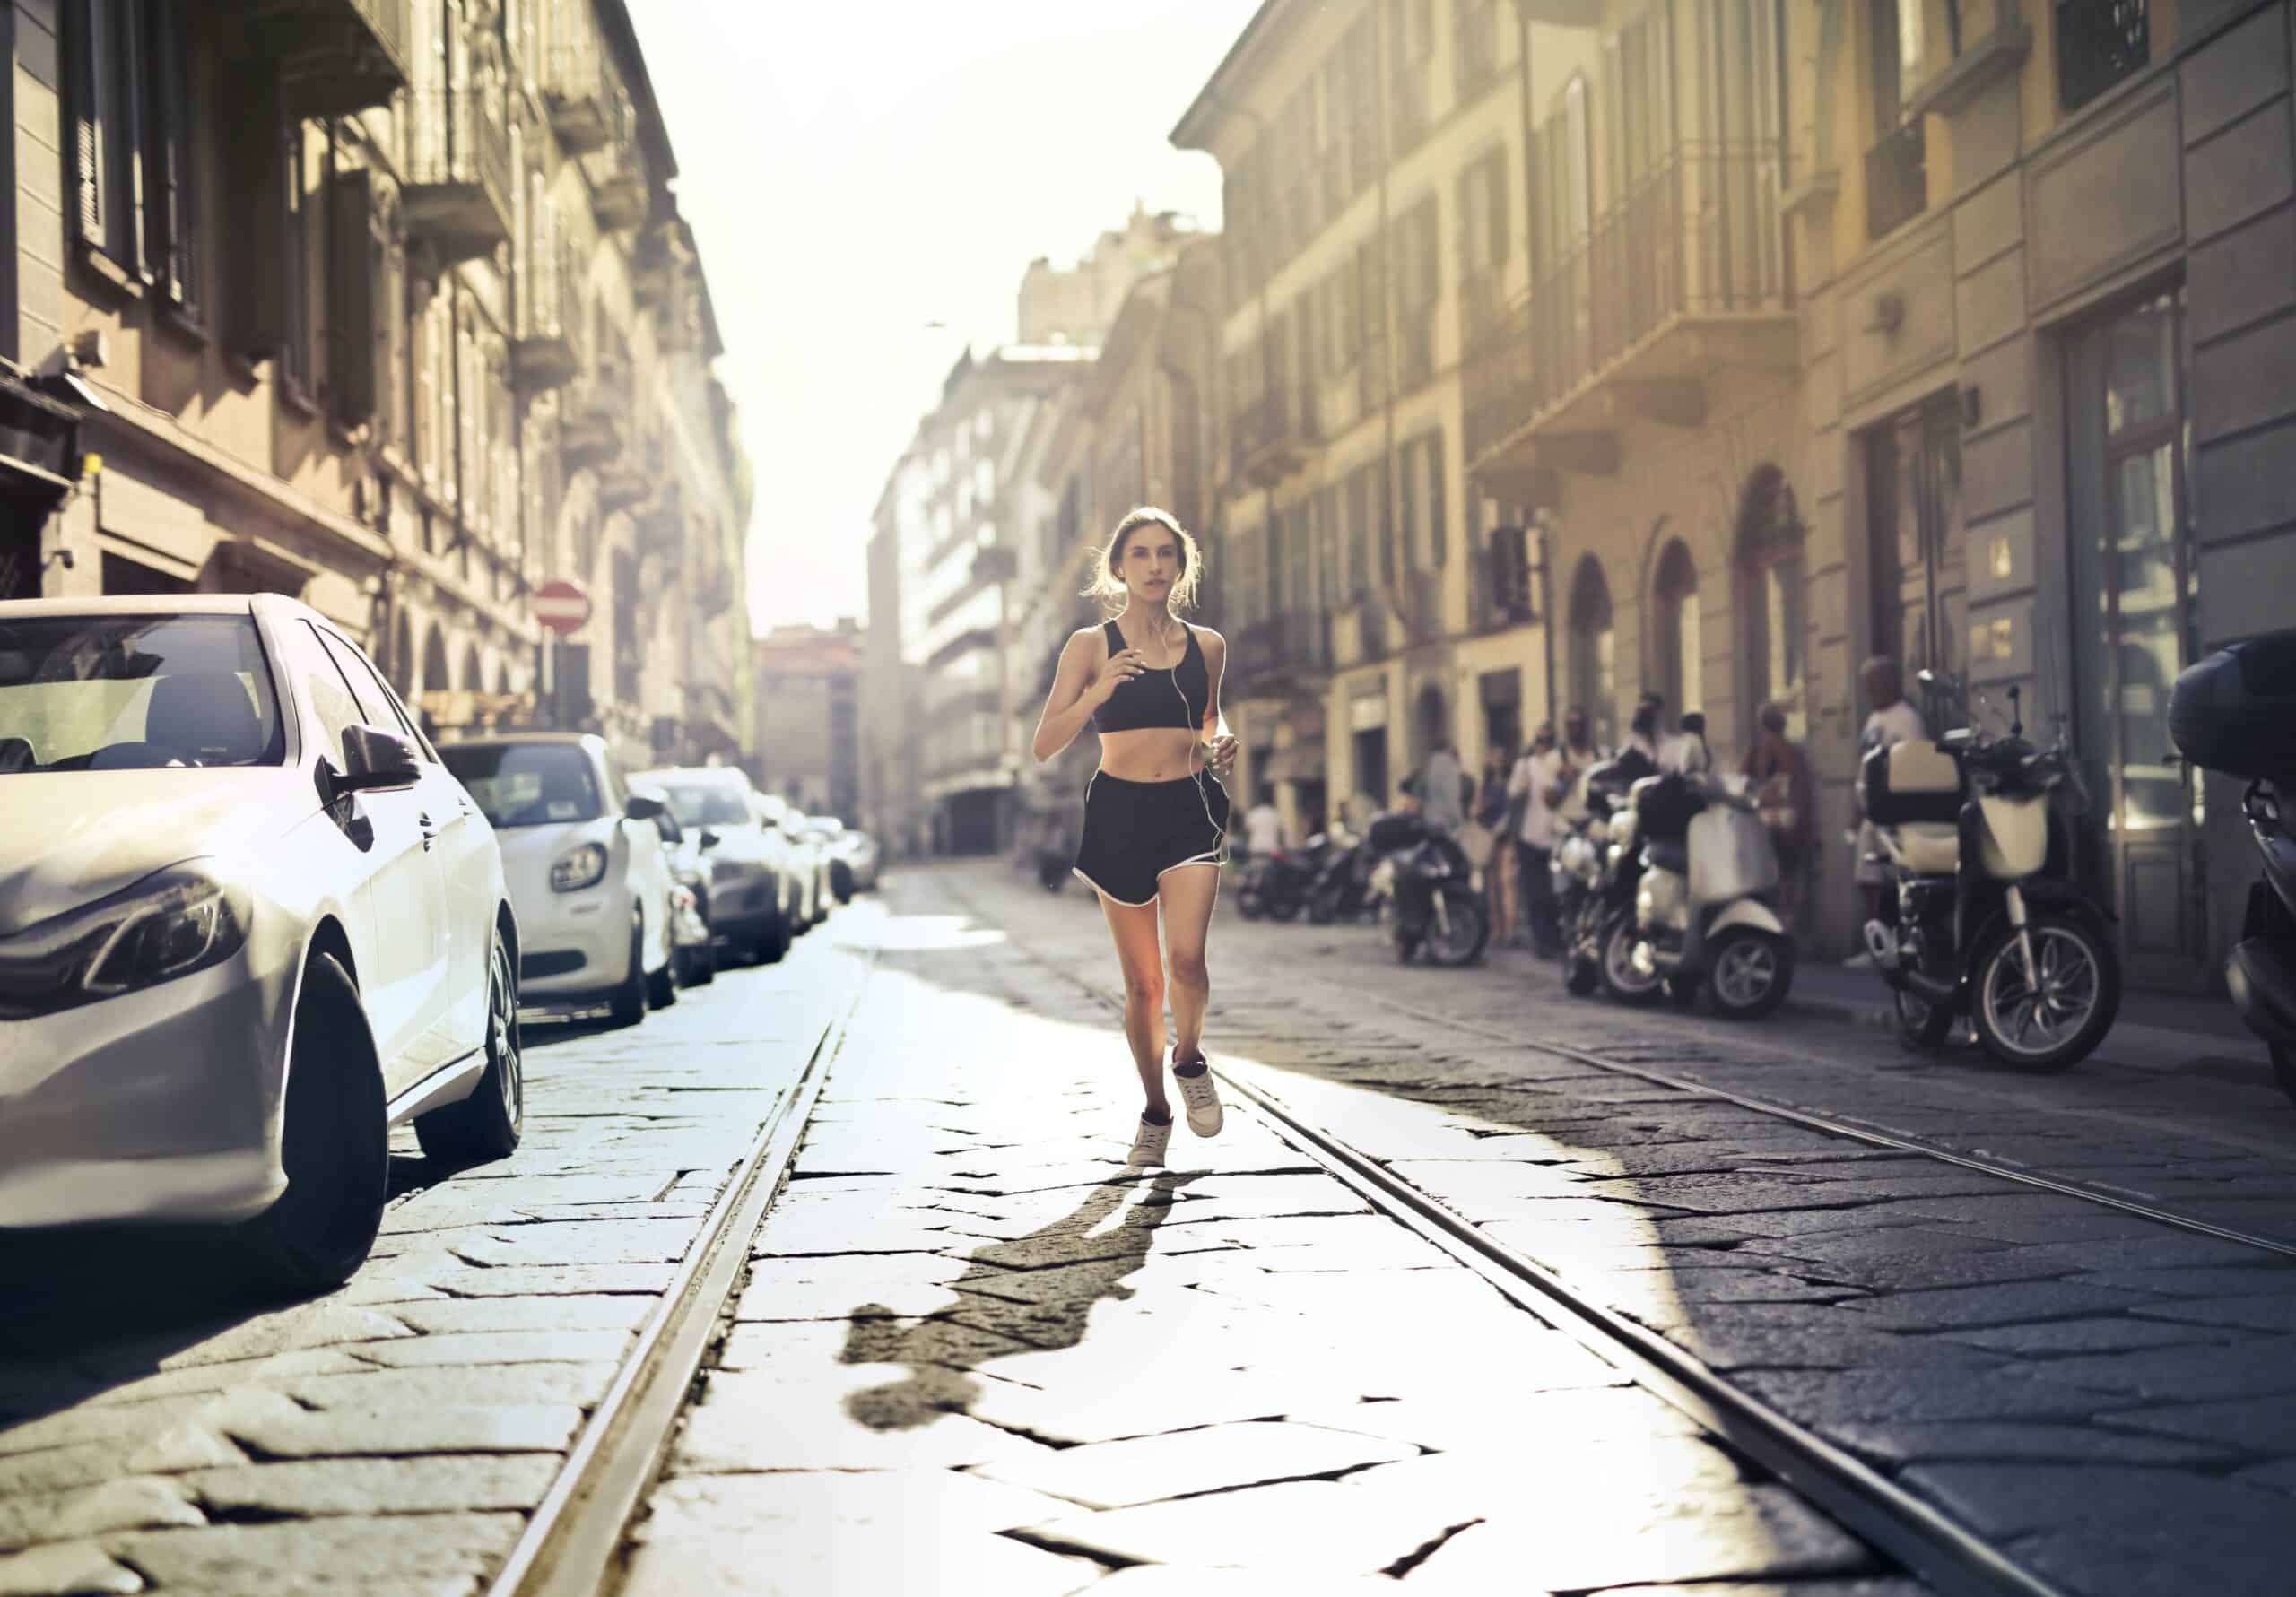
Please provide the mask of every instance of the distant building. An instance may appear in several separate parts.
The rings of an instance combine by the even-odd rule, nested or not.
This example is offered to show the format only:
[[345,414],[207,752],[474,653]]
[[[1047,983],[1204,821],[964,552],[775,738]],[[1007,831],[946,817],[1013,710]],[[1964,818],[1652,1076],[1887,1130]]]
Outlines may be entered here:
[[1149,213],[1138,203],[1124,228],[1103,233],[1089,256],[1067,270],[1054,268],[1047,256],[1032,262],[1024,274],[1018,299],[1019,342],[1025,345],[1068,345],[1098,347],[1104,340],[1134,283],[1143,276],[1172,265],[1182,247],[1196,234],[1175,212]]
[[859,702],[865,655],[859,622],[848,618],[831,629],[799,625],[776,629],[757,644],[756,741],[759,783],[762,790],[781,795],[806,812],[832,814],[850,824],[862,824]]

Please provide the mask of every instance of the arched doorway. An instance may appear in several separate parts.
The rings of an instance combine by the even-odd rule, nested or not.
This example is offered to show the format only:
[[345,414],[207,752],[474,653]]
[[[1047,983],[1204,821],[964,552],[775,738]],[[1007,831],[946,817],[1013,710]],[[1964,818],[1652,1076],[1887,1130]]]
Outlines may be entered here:
[[1615,647],[1613,609],[1605,578],[1598,560],[1591,554],[1582,555],[1572,578],[1568,613],[1568,645],[1567,678],[1570,705],[1586,707],[1591,718],[1593,733],[1599,743],[1609,744],[1615,734]]
[[481,692],[485,689],[482,658],[475,645],[466,647],[461,672],[461,684],[467,691]]
[[1669,540],[1659,553],[1653,577],[1650,603],[1650,628],[1655,651],[1655,683],[1673,715],[1704,708],[1697,571],[1687,544],[1679,537]]
[[417,691],[424,694],[448,690],[452,687],[448,646],[441,629],[434,622],[426,640],[422,673]]
[[1735,555],[1738,575],[1749,719],[1769,703],[1781,704],[1788,716],[1787,736],[1798,741],[1805,737],[1806,615],[1803,527],[1790,484],[1779,466],[1766,462],[1751,473],[1741,496],[1735,527]]

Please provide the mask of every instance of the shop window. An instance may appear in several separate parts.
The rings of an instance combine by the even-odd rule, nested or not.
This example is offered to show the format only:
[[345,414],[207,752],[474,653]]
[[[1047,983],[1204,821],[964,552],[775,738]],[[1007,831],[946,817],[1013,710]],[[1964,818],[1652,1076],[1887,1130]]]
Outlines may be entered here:
[[2150,0],[2056,0],[2055,17],[2057,74],[2061,105],[2068,112],[2088,103],[2146,65],[2150,57]]

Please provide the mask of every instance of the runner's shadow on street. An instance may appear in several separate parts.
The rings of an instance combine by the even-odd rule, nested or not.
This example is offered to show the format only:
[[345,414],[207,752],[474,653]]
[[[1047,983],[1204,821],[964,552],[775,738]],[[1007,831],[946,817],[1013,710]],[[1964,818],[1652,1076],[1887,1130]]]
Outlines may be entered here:
[[981,1391],[973,1373],[994,1358],[1074,1348],[1083,1342],[1092,1307],[1104,1301],[1122,1301],[1133,1295],[1126,1282],[1143,1264],[1181,1188],[1197,1176],[1163,1170],[1146,1182],[1111,1179],[1092,1188],[1076,1211],[1022,1237],[987,1244],[968,1255],[966,1273],[950,1284],[952,1302],[907,1325],[883,1304],[863,1304],[854,1310],[841,1363],[908,1365],[910,1374],[900,1382],[856,1392],[846,1400],[853,1419],[877,1431],[913,1429],[968,1409]]

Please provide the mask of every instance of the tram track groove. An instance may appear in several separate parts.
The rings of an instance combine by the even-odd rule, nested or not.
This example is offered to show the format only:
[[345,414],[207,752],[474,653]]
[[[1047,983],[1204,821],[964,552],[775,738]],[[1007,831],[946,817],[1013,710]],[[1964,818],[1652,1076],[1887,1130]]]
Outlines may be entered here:
[[2254,1233],[2029,1167],[1939,1145],[1877,1125],[1741,1091],[1691,1077],[1608,1057],[1574,1045],[1531,1039],[1483,1024],[1339,984],[1329,977],[1307,972],[1308,979],[1344,991],[1352,1002],[1368,1002],[1414,1020],[1716,1102],[1874,1147],[1908,1154],[2126,1213],[2152,1223],[2296,1260],[2296,1242]]
[[848,1034],[877,961],[873,944],[847,993],[834,1005],[798,1074],[783,1089],[604,1393],[587,1418],[562,1465],[499,1571],[485,1587],[485,1597],[594,1597],[609,1588],[632,1525],[643,1508],[731,1298],[746,1273],[751,1243],[785,1184],[826,1081]]

